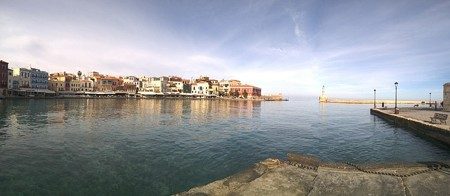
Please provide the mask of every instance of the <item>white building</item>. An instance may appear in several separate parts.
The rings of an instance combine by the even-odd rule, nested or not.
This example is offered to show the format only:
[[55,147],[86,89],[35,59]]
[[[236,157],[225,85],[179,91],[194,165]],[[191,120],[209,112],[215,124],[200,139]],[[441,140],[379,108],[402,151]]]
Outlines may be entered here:
[[230,91],[230,84],[228,80],[225,80],[223,79],[219,81],[219,95],[224,96],[228,96]]
[[191,92],[192,94],[203,95],[208,95],[209,93],[209,83],[205,81],[199,81],[199,82],[192,84],[191,88]]
[[150,84],[151,79],[148,77],[147,77],[144,76],[139,78],[139,91],[144,92],[149,92],[150,90]]
[[161,93],[165,93],[169,92],[169,78],[167,77],[141,77],[140,80],[140,92],[146,92]]
[[134,76],[127,76],[123,78],[123,83],[125,84],[129,84],[127,85],[132,84],[136,86],[136,87],[140,87],[140,83],[139,78],[138,78]]

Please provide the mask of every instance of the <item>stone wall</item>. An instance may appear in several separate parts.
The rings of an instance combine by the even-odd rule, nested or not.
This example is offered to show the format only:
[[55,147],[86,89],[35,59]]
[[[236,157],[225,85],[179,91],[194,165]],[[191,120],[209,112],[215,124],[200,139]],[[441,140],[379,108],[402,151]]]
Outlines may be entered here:
[[450,83],[446,83],[445,85],[444,83],[443,94],[444,111],[450,111]]

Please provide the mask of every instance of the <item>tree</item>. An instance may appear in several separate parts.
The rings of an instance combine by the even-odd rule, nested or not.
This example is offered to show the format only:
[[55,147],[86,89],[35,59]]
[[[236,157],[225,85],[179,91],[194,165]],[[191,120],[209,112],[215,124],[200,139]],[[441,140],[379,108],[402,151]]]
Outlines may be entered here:
[[248,94],[246,90],[244,90],[243,95],[244,98],[246,99],[248,96]]

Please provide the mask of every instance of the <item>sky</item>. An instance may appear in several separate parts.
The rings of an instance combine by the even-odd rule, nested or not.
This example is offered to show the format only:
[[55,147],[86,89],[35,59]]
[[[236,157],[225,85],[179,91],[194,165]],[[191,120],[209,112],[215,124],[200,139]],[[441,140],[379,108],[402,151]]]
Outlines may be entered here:
[[442,85],[450,80],[450,1],[412,0],[404,1],[400,0],[314,1],[217,0],[177,0],[144,1],[48,0],[0,0],[0,58],[10,63],[10,67],[34,67],[51,73],[64,71],[76,73],[80,69],[84,74],[94,70],[110,75],[159,76],[178,75],[189,79],[205,75],[218,79],[239,79],[243,82],[261,87],[263,94],[280,93],[290,96],[316,96],[320,94],[322,85],[326,85],[326,93],[329,97],[342,98],[373,98],[373,89],[377,89],[377,97],[388,99],[394,98],[394,82],[398,82],[399,99],[418,99],[427,100],[431,91],[433,99],[442,99]]

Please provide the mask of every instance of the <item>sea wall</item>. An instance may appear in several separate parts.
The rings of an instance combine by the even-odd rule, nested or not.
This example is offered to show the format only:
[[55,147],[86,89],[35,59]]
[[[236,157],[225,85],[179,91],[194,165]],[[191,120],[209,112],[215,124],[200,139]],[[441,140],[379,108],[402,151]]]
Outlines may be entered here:
[[450,146],[450,131],[426,122],[410,118],[407,118],[399,115],[387,113],[386,111],[378,109],[371,109],[370,112],[373,115],[375,115],[393,123],[400,126],[407,128],[407,129],[424,136],[428,137],[445,144]]

